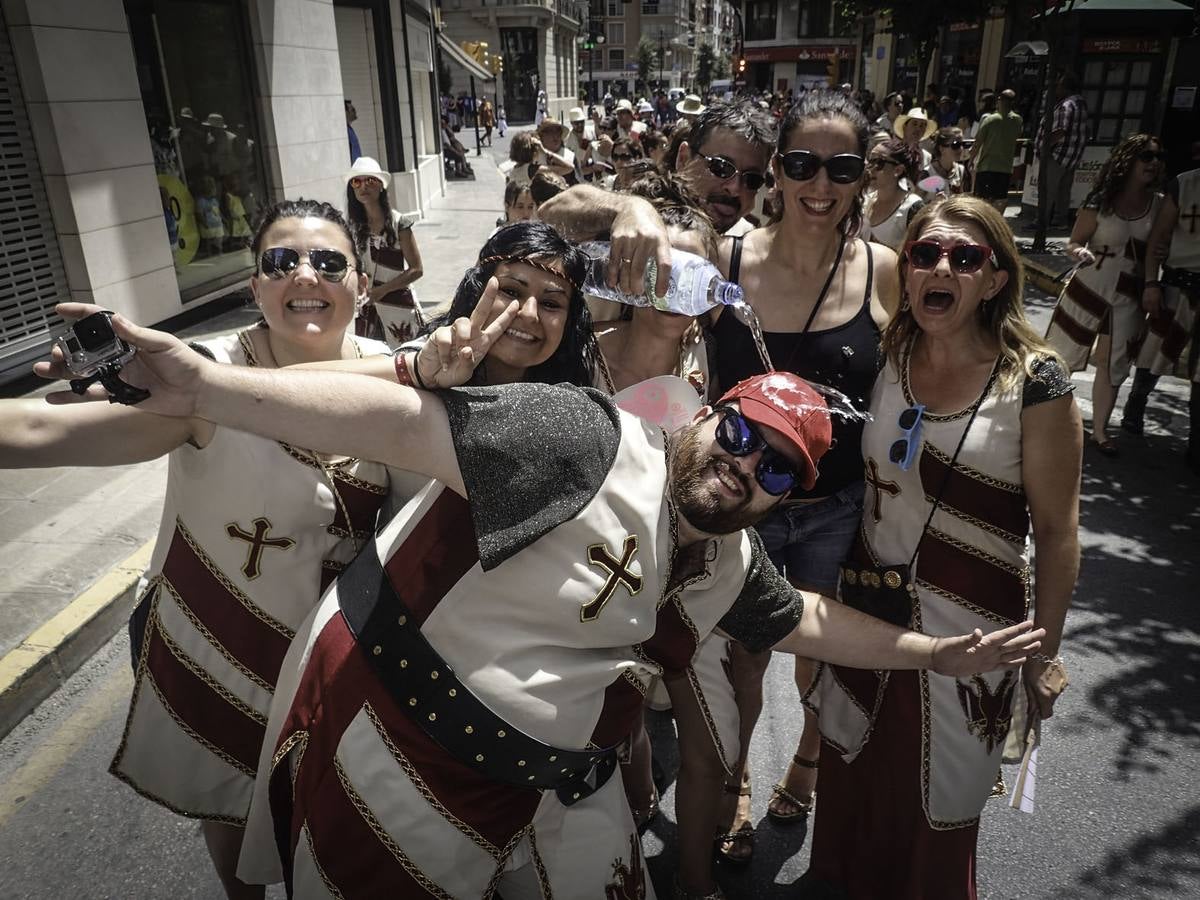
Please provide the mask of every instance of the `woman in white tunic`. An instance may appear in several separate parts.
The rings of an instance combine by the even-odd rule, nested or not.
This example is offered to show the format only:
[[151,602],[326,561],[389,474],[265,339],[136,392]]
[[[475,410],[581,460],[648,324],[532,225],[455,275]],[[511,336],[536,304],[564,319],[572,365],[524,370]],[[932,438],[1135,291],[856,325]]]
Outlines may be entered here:
[[1148,237],[1161,197],[1155,192],[1161,178],[1165,156],[1161,143],[1153,135],[1136,134],[1121,141],[1101,170],[1096,186],[1078,213],[1067,251],[1080,267],[1060,297],[1045,338],[1061,355],[1072,372],[1084,370],[1093,354],[1097,368],[1092,398],[1094,409],[1091,442],[1102,455],[1115,456],[1118,449],[1106,434],[1118,391],[1128,374],[1142,334],[1145,317],[1140,304]]
[[[316,605],[322,591],[374,532],[377,511],[387,496],[386,467],[355,459],[336,459],[199,420],[163,418],[130,407],[97,403],[50,406],[40,401],[7,401],[0,405],[0,466],[117,465],[169,454],[166,498],[156,546],[131,629],[136,676],[128,721],[110,771],[144,796],[180,814],[199,819],[214,864],[229,898],[262,898],[263,888],[242,884],[233,874],[278,671],[295,631]],[[298,363],[388,353],[385,345],[347,335],[357,299],[369,286],[344,218],[328,203],[287,200],[268,211],[251,245],[258,263],[249,285],[264,321],[240,333],[193,345],[197,351],[225,363],[272,368]],[[58,364],[40,364],[41,374],[63,374]],[[67,305],[63,314],[74,315],[91,310]]]

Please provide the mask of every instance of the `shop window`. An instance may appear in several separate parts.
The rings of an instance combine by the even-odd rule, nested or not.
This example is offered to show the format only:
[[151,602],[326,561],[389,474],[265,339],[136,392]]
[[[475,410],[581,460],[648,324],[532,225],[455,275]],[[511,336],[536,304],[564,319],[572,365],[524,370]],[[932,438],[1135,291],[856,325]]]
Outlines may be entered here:
[[757,2],[747,2],[746,6],[744,23],[746,40],[773,40],[776,36],[777,10],[777,3],[772,0],[757,0]]
[[625,52],[623,48],[610,48],[608,51],[608,68],[614,70],[623,70],[625,62]]
[[1086,58],[1083,68],[1083,86],[1081,92],[1088,109],[1091,143],[1103,145],[1116,144],[1126,136],[1144,130],[1146,117],[1150,112],[1149,87],[1153,76],[1154,60],[1106,56]]
[[243,278],[254,265],[248,244],[261,211],[269,204],[261,157],[261,142],[253,104],[247,27],[241,4],[226,0],[127,0],[126,4],[146,121],[152,146],[167,237],[171,243],[181,295],[185,302]]

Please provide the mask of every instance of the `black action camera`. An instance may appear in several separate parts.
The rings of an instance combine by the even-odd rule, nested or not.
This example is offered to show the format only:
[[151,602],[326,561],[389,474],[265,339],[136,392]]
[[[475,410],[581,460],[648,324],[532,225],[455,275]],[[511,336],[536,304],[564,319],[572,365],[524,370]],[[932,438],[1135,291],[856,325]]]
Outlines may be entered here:
[[79,320],[56,342],[63,354],[66,366],[71,373],[79,377],[69,383],[76,394],[84,394],[90,385],[98,381],[110,392],[110,402],[134,404],[149,397],[149,392],[129,385],[117,377],[122,367],[136,355],[136,349],[117,336],[112,327],[112,312],[101,311]]

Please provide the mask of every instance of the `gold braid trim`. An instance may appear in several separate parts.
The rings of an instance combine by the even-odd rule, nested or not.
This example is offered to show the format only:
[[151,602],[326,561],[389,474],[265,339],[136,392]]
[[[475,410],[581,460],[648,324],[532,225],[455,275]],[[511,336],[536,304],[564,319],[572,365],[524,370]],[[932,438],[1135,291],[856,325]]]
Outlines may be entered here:
[[339,464],[336,468],[332,466],[334,477],[340,482],[378,496],[385,496],[388,492],[388,487],[371,482],[343,470],[344,464]]
[[539,887],[543,900],[553,900],[553,893],[546,869],[536,845],[535,832],[531,824],[527,830],[530,848],[531,856],[539,882]]
[[515,832],[501,851],[497,861],[497,867],[483,894],[483,898],[493,898],[498,888],[509,859],[522,839],[528,834],[532,834],[532,825],[528,825]]
[[259,620],[289,640],[294,638],[295,632],[282,623],[272,617],[257,605],[222,572],[194,538],[177,516],[176,523],[177,531],[208,571],[237,601]]
[[238,660],[224,647],[204,624],[184,602],[172,584],[163,577],[160,582],[173,598],[176,606],[208,643],[218,651],[222,657],[250,681],[273,695],[275,686],[253,672]]
[[378,735],[387,747],[393,758],[418,791],[434,810],[468,838],[495,859],[499,860],[501,856],[497,848],[470,825],[462,821],[443,805],[420,775],[416,768],[395,743],[387,732],[380,717],[369,702],[364,702],[363,709]]
[[311,834],[305,826],[304,831],[305,839],[313,865],[328,892],[337,900],[344,900],[344,896],[331,880],[326,873],[319,861],[314,847]]
[[979,820],[978,816],[962,820],[952,821],[937,820],[929,813],[929,797],[931,777],[931,706],[928,682],[928,673],[922,669],[918,673],[921,696],[922,718],[922,769],[921,774],[924,812],[931,829],[938,831],[956,830],[976,824]]
[[702,687],[693,666],[689,665],[685,670],[693,693],[700,709],[724,770],[727,777],[732,777],[734,772],[727,760],[725,748],[721,739],[713,716],[704,695]]
[[[958,509],[944,499],[940,501],[939,508],[948,514],[966,523],[974,526],[1007,542],[1021,547],[1024,542],[1024,535],[1017,535],[962,511]],[[932,505],[937,499],[927,492],[924,498]]]
[[1016,623],[1016,622],[970,602],[961,596],[932,584],[919,577],[916,581],[917,586],[941,597],[955,604],[980,617],[997,624],[1001,627],[1007,627]]
[[341,539],[352,538],[356,540],[365,540],[370,537],[375,533],[369,530],[351,530],[345,529],[339,526],[329,525],[326,529],[327,533]]
[[[955,472],[991,487],[997,488],[1018,495],[1024,496],[1023,485],[1002,480],[971,467],[956,461],[952,467]],[[929,454],[938,461],[949,467],[951,463],[952,457],[930,443],[926,442],[923,451]]]
[[627,681],[644,697],[649,690],[649,686],[641,681],[629,668],[624,668],[621,673],[622,677]]
[[1020,579],[1024,583],[1028,577],[1028,567],[1018,567],[989,554],[978,548],[930,526],[928,534],[945,543],[973,556],[999,569]]
[[453,898],[423,872],[403,851],[392,836],[388,833],[370,808],[352,785],[346,772],[340,761],[335,758],[334,768],[345,793],[357,810],[364,821],[371,829],[378,839],[415,881],[431,895],[439,900],[453,900]]

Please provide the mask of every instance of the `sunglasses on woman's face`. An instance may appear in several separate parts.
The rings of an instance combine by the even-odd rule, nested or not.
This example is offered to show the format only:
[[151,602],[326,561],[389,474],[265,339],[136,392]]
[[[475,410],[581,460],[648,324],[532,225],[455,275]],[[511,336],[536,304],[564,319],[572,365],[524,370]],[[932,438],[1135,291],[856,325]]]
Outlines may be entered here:
[[1137,160],[1143,163],[1165,162],[1168,154],[1164,151],[1143,150],[1136,155]]
[[962,149],[964,144],[963,140],[959,139],[955,139],[942,144],[943,147],[948,147],[952,149],[958,150]]
[[885,157],[874,157],[868,160],[867,165],[876,170],[881,170],[891,165],[900,165],[896,161]]
[[349,268],[349,261],[344,253],[331,249],[311,249],[303,253],[293,248],[277,247],[264,250],[260,258],[260,273],[273,280],[278,280],[288,276],[298,268],[302,258],[306,258],[313,269],[325,280],[334,283],[342,281]]
[[898,464],[903,471],[908,471],[911,467],[920,444],[920,427],[925,409],[923,404],[918,403],[901,412],[898,423],[903,436],[892,444],[889,450],[889,458],[891,462]]
[[920,270],[930,270],[935,268],[943,257],[949,257],[951,267],[955,273],[964,275],[978,272],[994,255],[990,247],[967,243],[962,243],[947,247],[933,240],[909,241],[905,248],[905,253],[911,267]]
[[838,154],[824,159],[808,150],[793,150],[778,156],[784,174],[790,179],[796,181],[807,181],[813,179],[822,167],[825,168],[831,181],[838,184],[850,184],[858,180],[863,174],[865,163],[863,157],[855,154]]
[[756,428],[735,409],[726,407],[716,430],[717,443],[726,452],[734,456],[745,456],[762,449],[762,455],[755,471],[756,480],[765,492],[773,496],[780,496],[789,492],[796,484],[798,477],[793,464],[784,456],[768,445]]
[[697,154],[704,160],[709,171],[713,176],[724,182],[738,176],[745,188],[751,191],[758,191],[766,181],[763,173],[751,170],[739,170],[733,161],[723,156],[709,156],[702,154]]
[[611,159],[614,161],[627,161],[631,160],[635,158],[632,154],[612,154]]
[[382,181],[376,178],[367,176],[357,176],[350,179],[351,187],[357,189],[364,186],[376,188],[382,188]]

